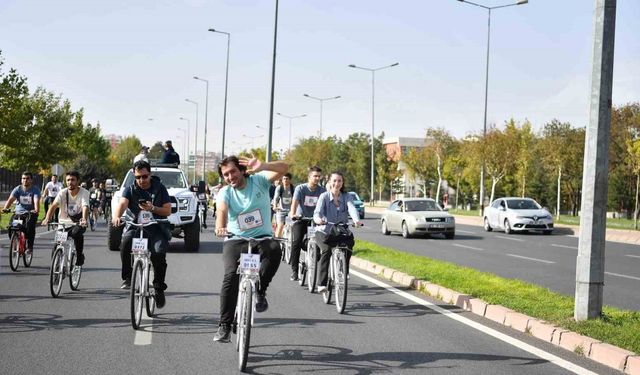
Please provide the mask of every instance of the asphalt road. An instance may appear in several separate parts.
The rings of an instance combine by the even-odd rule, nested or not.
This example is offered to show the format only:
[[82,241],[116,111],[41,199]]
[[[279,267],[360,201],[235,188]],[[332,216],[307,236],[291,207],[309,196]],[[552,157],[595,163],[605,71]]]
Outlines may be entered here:
[[[566,295],[573,296],[575,292],[575,271],[578,248],[578,237],[555,232],[551,235],[532,233],[505,235],[502,231],[485,232],[482,227],[456,224],[456,237],[452,240],[446,240],[443,236],[435,235],[431,238],[414,238],[406,239],[395,233],[389,236],[382,235],[380,231],[380,215],[368,214],[365,228],[357,232],[357,238],[404,251],[445,261],[510,278],[522,280],[543,286]],[[604,302],[609,305],[634,310],[640,310],[640,295],[637,291],[640,287],[640,246],[606,241],[605,258],[605,277]]]
[[[65,280],[60,299],[50,298],[48,287],[49,252],[52,234],[38,235],[32,268],[12,272],[9,268],[5,240],[0,241],[3,246],[0,262],[0,359],[3,374],[111,374],[134,373],[170,374],[219,374],[238,373],[235,344],[212,343],[218,317],[218,295],[221,283],[221,242],[210,233],[204,234],[201,252],[183,254],[180,243],[174,240],[169,257],[167,304],[153,319],[144,319],[142,330],[134,331],[130,324],[128,291],[120,289],[120,262],[118,252],[107,251],[104,223],[95,231],[86,234],[86,261],[79,291],[71,292]],[[268,292],[270,307],[268,311],[257,315],[252,337],[248,369],[253,374],[298,374],[307,372],[337,374],[425,374],[548,374],[591,373],[612,374],[616,372],[573,354],[455,308],[434,301],[410,291],[395,289],[369,275],[353,270],[350,281],[349,298],[345,315],[337,314],[333,305],[325,305],[318,294],[311,294],[288,279],[288,267],[283,263]]]

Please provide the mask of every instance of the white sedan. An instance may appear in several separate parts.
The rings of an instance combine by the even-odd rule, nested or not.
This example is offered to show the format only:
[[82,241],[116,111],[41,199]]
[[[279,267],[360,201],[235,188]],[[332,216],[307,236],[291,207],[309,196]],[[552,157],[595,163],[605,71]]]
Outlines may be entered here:
[[545,234],[551,234],[554,227],[552,215],[547,210],[543,208],[534,200],[530,198],[505,197],[494,200],[490,206],[485,209],[484,214],[484,230],[491,231],[495,228],[503,229],[506,234],[510,234],[516,231],[526,232],[527,231],[541,231]]

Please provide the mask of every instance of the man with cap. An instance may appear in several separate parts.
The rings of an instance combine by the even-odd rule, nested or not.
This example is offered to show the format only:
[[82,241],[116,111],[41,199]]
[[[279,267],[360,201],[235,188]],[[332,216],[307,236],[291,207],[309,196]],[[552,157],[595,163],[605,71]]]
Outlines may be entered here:
[[134,164],[139,161],[142,160],[149,162],[148,157],[148,153],[149,147],[145,146],[142,146],[138,155],[136,155],[133,162]]
[[172,164],[180,165],[180,159],[178,154],[173,148],[171,140],[167,140],[164,145],[164,146],[166,150],[163,156],[161,163]]

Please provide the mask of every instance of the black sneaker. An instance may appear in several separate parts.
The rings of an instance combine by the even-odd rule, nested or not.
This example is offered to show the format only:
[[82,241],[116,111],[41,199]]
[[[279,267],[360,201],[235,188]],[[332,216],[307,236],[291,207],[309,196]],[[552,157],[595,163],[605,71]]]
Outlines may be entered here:
[[292,281],[297,281],[298,279],[298,273],[297,271],[293,271],[290,277],[291,282]]
[[219,326],[218,330],[214,336],[213,341],[216,342],[223,342],[225,343],[230,342],[230,325],[226,323],[221,323]]
[[85,258],[85,257],[83,253],[77,253],[75,264],[77,266],[81,266],[84,264]]
[[120,288],[123,289],[130,289],[131,285],[131,280],[129,279],[125,279],[122,283]]
[[268,302],[266,298],[266,292],[260,293],[260,291],[257,295],[256,304],[255,309],[256,307],[256,312],[260,313],[266,311],[268,308]]
[[155,291],[155,299],[156,307],[160,309],[164,307],[166,303],[165,295],[163,290],[158,290],[157,288]]

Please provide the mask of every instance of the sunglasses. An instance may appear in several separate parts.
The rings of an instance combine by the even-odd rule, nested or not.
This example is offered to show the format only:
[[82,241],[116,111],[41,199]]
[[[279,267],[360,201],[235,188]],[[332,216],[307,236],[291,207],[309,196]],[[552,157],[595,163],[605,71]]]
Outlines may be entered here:
[[141,175],[135,176],[136,181],[137,180],[141,180],[140,179],[144,180],[148,179],[150,175],[148,174],[144,174],[146,175]]

